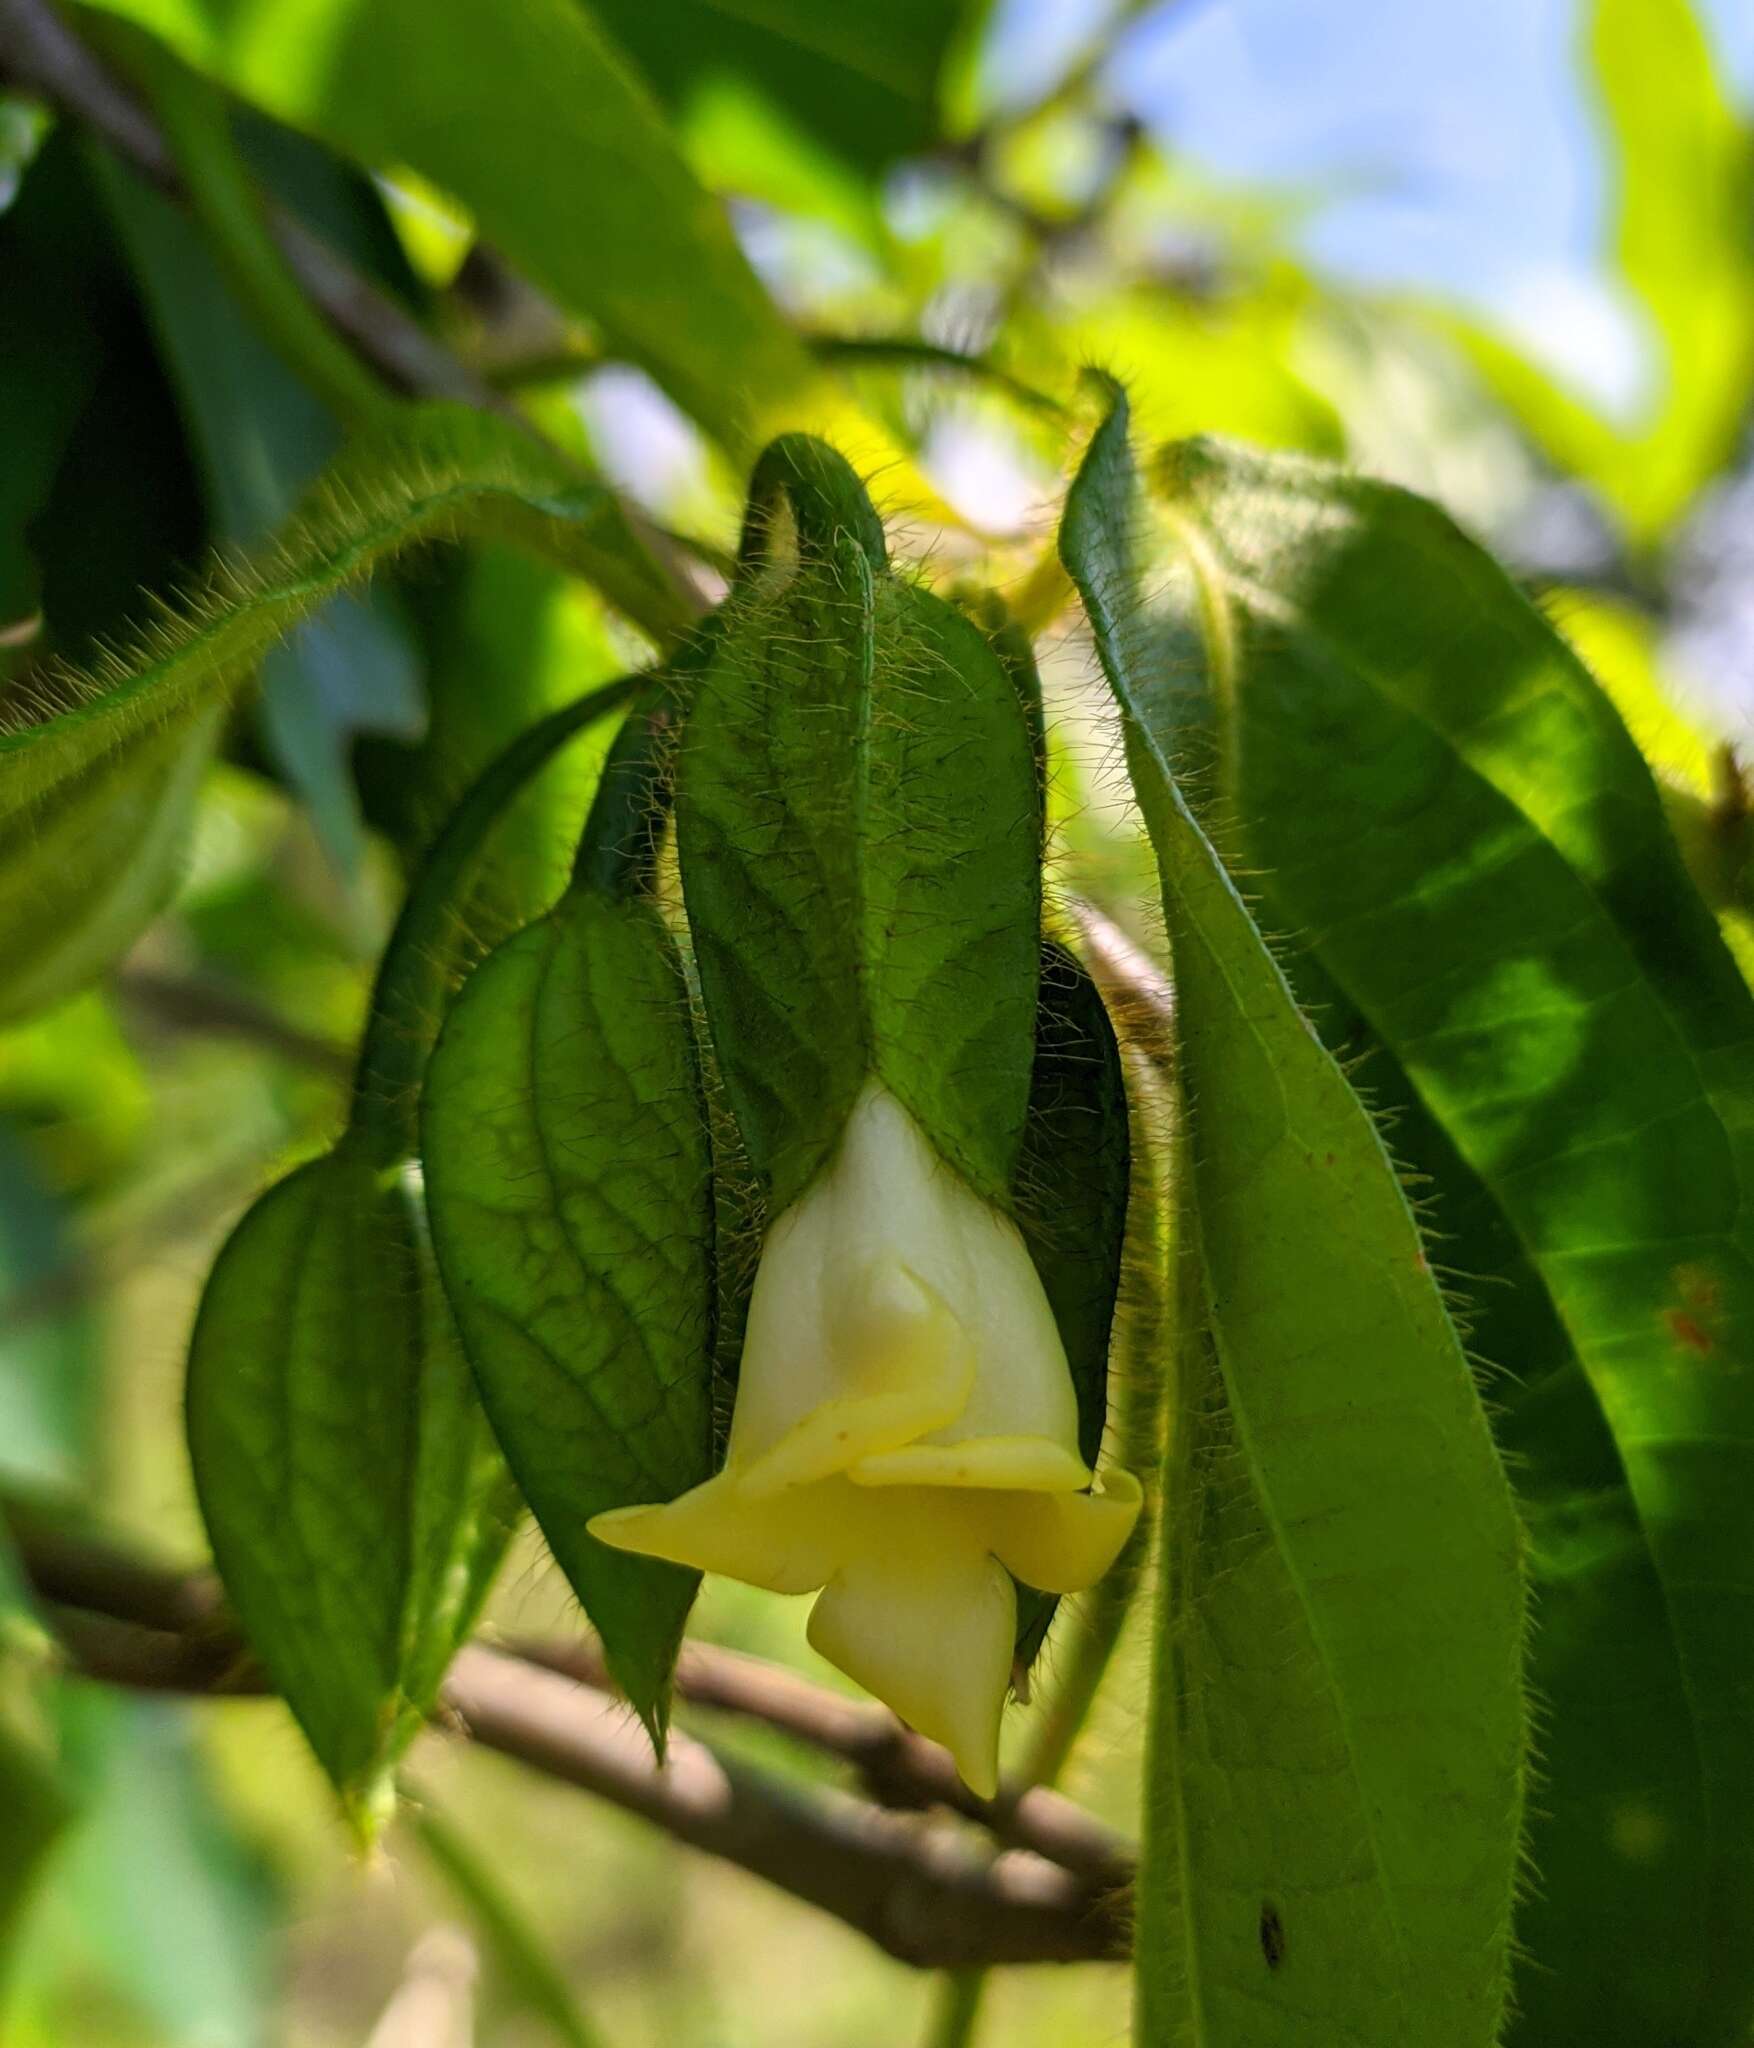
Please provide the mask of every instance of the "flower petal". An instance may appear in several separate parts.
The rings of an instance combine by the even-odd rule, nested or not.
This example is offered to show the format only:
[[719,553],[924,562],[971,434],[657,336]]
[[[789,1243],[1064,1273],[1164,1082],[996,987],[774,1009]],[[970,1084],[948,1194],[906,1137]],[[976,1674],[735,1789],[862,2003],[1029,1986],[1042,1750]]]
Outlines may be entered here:
[[848,1469],[848,1477],[861,1486],[880,1487],[902,1485],[1076,1493],[1090,1485],[1092,1474],[1074,1452],[1042,1436],[1006,1435],[946,1442],[912,1443],[900,1449],[864,1456]]
[[975,1354],[966,1332],[936,1289],[896,1259],[874,1259],[832,1291],[825,1335],[836,1364],[836,1392],[826,1395],[759,1455],[750,1459],[734,1429],[730,1462],[741,1469],[745,1489],[755,1494],[799,1486],[843,1470],[865,1455],[894,1449],[955,1418],[967,1400],[975,1369]]
[[822,1499],[822,1488],[799,1488],[751,1499],[732,1472],[727,1470],[665,1505],[631,1507],[598,1513],[587,1525],[591,1534],[607,1545],[718,1573],[779,1593],[802,1593],[821,1587],[837,1570],[843,1554],[842,1533],[833,1503]]
[[1137,1520],[1143,1500],[1139,1481],[1126,1471],[1109,1470],[1091,1493],[1019,1492],[996,1497],[988,1527],[993,1550],[1002,1563],[1026,1585],[1054,1594],[1075,1593],[1094,1585],[1113,1564]]
[[1016,1627],[1015,1588],[999,1564],[970,1541],[957,1516],[934,1542],[927,1510],[887,1550],[851,1560],[829,1583],[811,1612],[807,1639],[820,1654],[888,1705],[920,1733],[948,1747],[964,1780],[979,1796],[992,1797],[997,1789],[1000,1716],[1009,1683]]

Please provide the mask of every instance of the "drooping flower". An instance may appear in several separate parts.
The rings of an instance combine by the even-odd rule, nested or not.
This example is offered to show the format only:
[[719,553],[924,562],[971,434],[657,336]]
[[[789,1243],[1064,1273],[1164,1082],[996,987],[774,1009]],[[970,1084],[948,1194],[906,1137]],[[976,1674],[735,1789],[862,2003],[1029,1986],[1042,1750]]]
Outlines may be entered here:
[[589,1525],[602,1542],[793,1594],[821,1589],[807,1630],[813,1647],[923,1733],[945,1744],[975,1792],[995,1792],[1000,1717],[1010,1678],[1016,1627],[1015,1579],[1049,1593],[1075,1593],[1095,1583],[1114,1561],[1140,1510],[1140,1487],[1130,1474],[1109,1471],[1099,1486],[1077,1451],[1077,1405],[1065,1353],[1039,1278],[1015,1225],[986,1204],[940,1159],[906,1108],[874,1079],[859,1097],[829,1168],[769,1229],[753,1291],[726,1461],[719,1474],[670,1503],[604,1512]]

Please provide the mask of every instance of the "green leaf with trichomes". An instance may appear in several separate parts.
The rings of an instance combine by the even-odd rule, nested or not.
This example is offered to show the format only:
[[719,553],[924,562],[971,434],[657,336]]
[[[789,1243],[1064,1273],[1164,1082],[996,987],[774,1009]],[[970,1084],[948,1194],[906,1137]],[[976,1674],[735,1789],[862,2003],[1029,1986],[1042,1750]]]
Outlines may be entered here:
[[8,964],[0,1014],[15,1015],[69,993],[123,950],[160,906],[175,881],[187,817],[224,701],[250,677],[281,635],[393,555],[425,540],[473,535],[503,538],[597,583],[609,600],[662,639],[682,632],[687,618],[674,590],[637,541],[613,495],[498,420],[452,405],[416,407],[395,427],[357,441],[323,474],[300,514],[268,554],[215,568],[206,584],[90,672],[46,670],[20,685],[0,737],[0,950]]
[[821,443],[790,435],[772,446],[756,468],[740,566],[681,747],[676,804],[681,874],[707,1018],[730,1106],[776,1210],[795,1198],[822,1167],[867,1076],[879,1076],[976,1192],[1005,1207],[1024,1131],[1033,1047],[1041,880],[1035,763],[1028,720],[1013,681],[980,628],[956,609],[889,572],[880,524],[846,462]]
[[677,593],[634,536],[614,495],[497,418],[438,402],[409,409],[403,421],[351,443],[314,487],[289,530],[262,557],[215,565],[207,582],[90,673],[49,671],[34,682],[0,736],[1,823],[19,815],[137,735],[192,718],[242,684],[281,633],[387,558],[432,538],[504,538],[598,585],[612,604],[663,641],[677,637],[690,623]]
[[1477,1393],[1401,1187],[1373,1122],[1297,1007],[1253,920],[1178,787],[1148,685],[1155,640],[1142,617],[1147,578],[1133,552],[1143,519],[1122,397],[1112,396],[1069,498],[1060,541],[1123,717],[1131,775],[1157,857],[1174,960],[1186,1139],[1183,1167],[1184,1343],[1164,1484],[1164,1543],[1139,1899],[1138,1974],[1141,2041],[1221,2040],[1231,2048],[1490,2048],[1504,2012],[1525,1761],[1520,1534]]
[[430,1068],[424,1096],[423,1151],[436,1244],[482,1397],[518,1484],[602,1641],[612,1673],[656,1738],[662,1738],[672,1668],[697,1575],[600,1545],[586,1530],[594,1513],[673,1497],[708,1476],[712,1463],[712,1187],[705,1116],[680,965],[658,910],[646,899],[583,881],[544,919],[502,945],[471,977],[451,1011]]
[[1742,2043],[1754,2021],[1754,1955],[1738,1933],[1754,1910],[1754,1800],[1742,1730],[1754,1671],[1754,1385],[1754,1002],[1682,862],[1652,776],[1612,705],[1543,616],[1437,508],[1401,492],[1310,466],[1198,443],[1165,456],[1161,514],[1201,593],[1218,717],[1219,800],[1280,924],[1300,934],[1292,976],[1393,1118],[1397,1152],[1426,1178],[1431,1221],[1466,1300],[1475,1348],[1494,1367],[1496,1424],[1530,1524],[1537,1608],[1530,1677],[1545,1705],[1530,1845],[1539,1881],[1520,1911],[1516,2041]]
[[190,1351],[186,1421],[198,1495],[220,1574],[246,1634],[363,1832],[380,1820],[389,1769],[430,1705],[449,1655],[470,1623],[509,1533],[509,1506],[438,1282],[424,1247],[415,1195],[404,1179],[349,1143],[300,1169],[253,1205],[222,1251],[208,1280]]
[[[217,544],[249,550],[280,530],[342,438],[339,420],[280,357],[239,299],[224,265],[186,215],[114,159],[93,151],[93,174],[138,280],[196,457]],[[425,718],[418,662],[406,623],[382,583],[363,593],[345,591],[321,611],[296,623],[261,662],[258,715],[267,752],[309,808],[320,839],[342,873],[358,868],[363,833],[349,764],[353,736],[366,730],[417,738]],[[328,196],[334,209],[363,206],[346,170],[301,137],[285,136],[302,154],[303,183]],[[221,119],[214,89],[159,52],[159,63],[178,96],[191,96],[203,126]],[[393,403],[379,386],[379,412]],[[198,190],[202,180],[192,168],[187,183]]]
[[245,1215],[210,1274],[191,1348],[186,1417],[200,1503],[221,1575],[245,1631],[364,1832],[378,1824],[395,1760],[432,1704],[452,1655],[471,1627],[510,1537],[519,1502],[480,1405],[426,1235],[426,1220],[411,1170],[423,1070],[449,993],[470,951],[463,913],[501,816],[563,743],[627,701],[632,679],[597,691],[527,731],[476,781],[418,873],[379,969],[347,1130],[334,1150],[273,1188]]

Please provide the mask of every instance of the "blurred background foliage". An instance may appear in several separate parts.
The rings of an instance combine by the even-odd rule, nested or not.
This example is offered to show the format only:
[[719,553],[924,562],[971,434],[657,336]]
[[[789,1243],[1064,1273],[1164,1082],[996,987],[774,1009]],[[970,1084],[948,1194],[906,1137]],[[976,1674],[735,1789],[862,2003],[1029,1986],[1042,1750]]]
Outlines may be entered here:
[[[1127,377],[1145,436],[1214,431],[1342,459],[1434,495],[1512,563],[1595,667],[1663,777],[1681,839],[1740,943],[1741,743],[1754,690],[1749,419],[1754,405],[1754,26],[1734,0],[1498,0],[1459,25],[1379,0],[990,0],[736,0],[122,0],[49,18],[152,109],[195,202],[172,200],[136,150],[106,148],[31,54],[44,10],[5,0],[0,40],[0,681],[48,658],[90,659],[204,558],[269,534],[383,388],[322,321],[251,269],[227,205],[256,192],[339,249],[459,376],[461,395],[520,414],[709,561],[731,541],[750,449],[780,424],[810,424],[855,452],[909,555],[1002,588],[1037,627],[1065,606],[1050,542],[1076,370],[1094,360]],[[0,1035],[0,1490],[21,1503],[101,1503],[105,1523],[174,1561],[201,1549],[177,1421],[182,1353],[198,1284],[223,1231],[274,1170],[333,1131],[374,961],[410,865],[471,773],[534,717],[643,657],[648,643],[585,584],[498,545],[434,545],[286,637],[207,768],[177,897],[103,983]],[[423,1804],[368,1867],[352,1861],[288,1717],[269,1701],[199,1710],[41,1681],[47,1652],[9,1567],[0,1586],[0,1919],[8,2048],[393,2048],[410,1983],[436,1974],[494,2042],[851,2044],[922,2037],[930,1988],[841,1929],[499,1760],[432,1740],[414,1759]],[[1087,707],[1088,651],[1069,630],[1047,640],[1061,871],[1134,924],[1142,859],[1102,722]],[[1068,2048],[1124,2035],[1125,1974],[1101,1967],[1001,1980],[986,2011],[990,2038]],[[524,801],[484,929],[546,902],[560,879],[593,766],[575,750]],[[1128,1642],[1067,1781],[1098,1812],[1128,1827],[1144,1676]],[[699,1610],[706,1635],[811,1668],[794,1607],[719,1582]],[[496,1620],[524,1631],[568,1623],[567,1596],[531,1540],[496,1594]]]

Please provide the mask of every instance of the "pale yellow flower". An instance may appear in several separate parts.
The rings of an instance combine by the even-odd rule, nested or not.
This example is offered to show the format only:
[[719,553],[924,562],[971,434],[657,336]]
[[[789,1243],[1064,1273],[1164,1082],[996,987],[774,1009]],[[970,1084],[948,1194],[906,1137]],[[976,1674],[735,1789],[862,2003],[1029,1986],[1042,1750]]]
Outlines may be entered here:
[[1017,1616],[1013,1578],[1053,1594],[1092,1586],[1112,1564],[1139,1513],[1140,1489],[1130,1474],[1109,1472],[1099,1488],[1077,1452],[1077,1406],[1064,1351],[1038,1276],[1015,1226],[980,1199],[937,1155],[902,1103],[873,1080],[859,1098],[829,1169],[769,1229],[753,1292],[726,1463],[715,1477],[670,1503],[600,1513],[589,1526],[603,1542],[793,1594],[822,1589],[807,1631],[813,1647],[921,1732],[947,1745],[968,1785],[988,1797],[996,1790],[999,1721],[1010,1678]]

